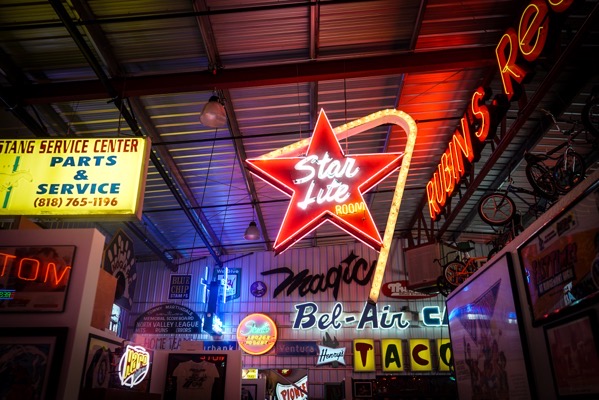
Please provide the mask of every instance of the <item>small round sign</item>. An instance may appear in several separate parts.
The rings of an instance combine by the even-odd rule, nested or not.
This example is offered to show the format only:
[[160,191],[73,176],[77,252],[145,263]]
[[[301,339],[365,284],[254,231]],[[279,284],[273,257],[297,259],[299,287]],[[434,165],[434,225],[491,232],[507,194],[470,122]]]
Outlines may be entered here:
[[264,282],[260,281],[256,281],[251,285],[250,290],[251,294],[256,297],[261,297],[265,295],[267,287],[266,286]]
[[241,321],[237,329],[237,340],[240,348],[247,353],[253,355],[258,355],[265,354],[273,348],[277,340],[278,334],[277,326],[271,318],[264,314],[259,313],[255,313],[247,316]]

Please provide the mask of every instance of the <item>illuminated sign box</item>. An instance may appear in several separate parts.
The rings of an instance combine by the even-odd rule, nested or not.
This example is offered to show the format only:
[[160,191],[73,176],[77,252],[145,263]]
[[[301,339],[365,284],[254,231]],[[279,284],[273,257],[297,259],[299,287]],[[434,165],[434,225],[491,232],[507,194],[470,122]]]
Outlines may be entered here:
[[64,310],[66,296],[71,274],[72,264],[75,252],[75,246],[22,246],[18,247],[0,247],[0,286],[2,299],[7,300],[0,303],[0,312],[60,312]]
[[148,373],[150,368],[150,355],[144,347],[127,345],[126,349],[119,362],[119,376],[121,385],[132,388],[142,382]]
[[371,372],[375,371],[375,360],[374,339],[353,339],[354,367],[354,372]]
[[88,216],[93,215],[118,217],[135,216],[140,219],[141,214],[150,147],[149,138],[134,137],[113,138],[0,139],[0,215],[65,216]]

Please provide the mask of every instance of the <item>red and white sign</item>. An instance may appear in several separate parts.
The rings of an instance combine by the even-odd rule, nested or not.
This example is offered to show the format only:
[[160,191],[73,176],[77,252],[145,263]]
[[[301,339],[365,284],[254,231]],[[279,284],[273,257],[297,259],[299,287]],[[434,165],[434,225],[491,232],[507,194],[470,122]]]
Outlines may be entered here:
[[283,252],[296,242],[325,222],[329,221],[379,252],[382,246],[382,239],[362,196],[390,174],[400,167],[403,153],[365,154],[346,156],[343,151],[324,111],[321,109],[306,155],[302,157],[287,157],[246,159],[251,172],[292,198],[273,247],[276,254]]
[[291,384],[284,384],[277,382],[275,390],[276,394],[278,400],[301,400],[308,399],[307,390],[307,384],[308,376],[304,376],[304,377],[297,381]]
[[437,293],[432,294],[428,294],[412,290],[407,288],[408,282],[407,280],[401,280],[397,281],[388,282],[384,283],[382,287],[382,294],[390,298],[411,300],[431,298],[432,297],[437,296]]

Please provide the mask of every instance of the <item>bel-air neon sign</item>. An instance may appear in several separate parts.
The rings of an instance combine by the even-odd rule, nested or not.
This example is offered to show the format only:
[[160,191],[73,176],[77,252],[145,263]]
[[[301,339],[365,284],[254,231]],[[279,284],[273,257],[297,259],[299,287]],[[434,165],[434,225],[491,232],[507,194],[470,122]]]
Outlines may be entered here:
[[[342,302],[337,302],[330,313],[320,312],[317,304],[313,302],[306,302],[295,305],[296,313],[292,325],[292,329],[299,330],[317,329],[324,332],[329,329],[338,330],[344,326],[357,324],[355,329],[362,330],[366,328],[375,329],[397,329],[404,330],[410,326],[410,322],[404,319],[404,311],[394,312],[389,305],[383,306],[379,314],[377,305],[370,302],[366,302],[362,311],[359,316],[353,313],[345,313]],[[424,325],[428,327],[436,327],[447,326],[447,314],[445,308],[442,312],[438,306],[425,306],[420,310],[421,319]]]

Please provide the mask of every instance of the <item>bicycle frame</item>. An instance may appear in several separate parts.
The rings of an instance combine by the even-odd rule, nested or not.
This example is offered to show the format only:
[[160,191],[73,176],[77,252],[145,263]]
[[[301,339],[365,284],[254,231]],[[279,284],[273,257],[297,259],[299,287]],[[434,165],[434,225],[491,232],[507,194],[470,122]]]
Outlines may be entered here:
[[[527,189],[515,186],[510,183],[507,187],[505,191],[506,196],[507,195],[511,193],[527,205],[527,206],[531,207],[537,204],[539,202],[537,201],[536,201],[539,196],[534,191],[528,190]],[[520,195],[520,193],[527,194],[533,196],[535,199],[535,202],[532,202],[532,203],[528,201]]]
[[462,283],[482,266],[487,260],[487,256],[481,256],[477,257],[470,257],[464,260],[460,263],[453,262],[447,263],[444,267],[444,276],[450,284],[456,287]]
[[[544,153],[532,153],[526,152],[524,156],[527,164],[526,169],[527,177],[535,190],[547,197],[557,197],[557,195],[566,193],[583,179],[585,174],[586,168],[584,160],[582,156],[576,152],[573,146],[574,140],[584,130],[578,129],[580,122],[576,120],[568,131],[563,131],[558,124],[555,118],[549,111],[542,109],[545,114],[550,117],[558,132],[566,136],[566,140],[548,151]],[[557,160],[553,165],[549,165],[544,161],[549,160]]]

